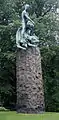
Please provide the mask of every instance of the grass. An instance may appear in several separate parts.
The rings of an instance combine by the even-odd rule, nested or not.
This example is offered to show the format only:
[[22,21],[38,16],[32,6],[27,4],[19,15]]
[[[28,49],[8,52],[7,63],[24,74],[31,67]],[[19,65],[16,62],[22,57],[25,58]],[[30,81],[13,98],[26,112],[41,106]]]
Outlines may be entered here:
[[59,113],[51,113],[37,114],[19,114],[15,112],[0,112],[0,120],[59,120]]

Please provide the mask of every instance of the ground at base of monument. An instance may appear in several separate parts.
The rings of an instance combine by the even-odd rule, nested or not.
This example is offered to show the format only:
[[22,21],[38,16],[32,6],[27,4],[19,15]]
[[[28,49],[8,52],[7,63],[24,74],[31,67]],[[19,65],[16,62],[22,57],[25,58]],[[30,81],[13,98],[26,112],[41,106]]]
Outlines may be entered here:
[[46,112],[42,114],[19,114],[21,113],[17,114],[16,112],[0,112],[0,120],[14,120],[12,119],[17,120],[59,120],[59,113],[54,113],[56,112],[50,113],[48,113]]

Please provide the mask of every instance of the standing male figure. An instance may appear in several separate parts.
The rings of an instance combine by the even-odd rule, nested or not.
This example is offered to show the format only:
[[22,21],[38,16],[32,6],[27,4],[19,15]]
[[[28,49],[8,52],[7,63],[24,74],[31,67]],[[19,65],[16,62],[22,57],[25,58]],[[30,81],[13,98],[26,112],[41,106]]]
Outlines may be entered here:
[[[24,34],[28,28],[29,25],[30,27],[34,26],[34,22],[30,19],[28,12],[30,6],[28,5],[30,4],[26,4],[25,7],[25,9],[22,13],[22,35],[24,35]],[[32,24],[29,24],[30,21]]]

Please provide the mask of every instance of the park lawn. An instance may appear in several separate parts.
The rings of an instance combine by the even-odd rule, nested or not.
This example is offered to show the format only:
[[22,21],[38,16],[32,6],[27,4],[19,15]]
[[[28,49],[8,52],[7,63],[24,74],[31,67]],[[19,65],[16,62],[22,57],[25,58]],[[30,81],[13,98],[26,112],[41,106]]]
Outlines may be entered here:
[[37,114],[19,114],[15,112],[0,112],[0,120],[59,120],[59,113],[51,113]]

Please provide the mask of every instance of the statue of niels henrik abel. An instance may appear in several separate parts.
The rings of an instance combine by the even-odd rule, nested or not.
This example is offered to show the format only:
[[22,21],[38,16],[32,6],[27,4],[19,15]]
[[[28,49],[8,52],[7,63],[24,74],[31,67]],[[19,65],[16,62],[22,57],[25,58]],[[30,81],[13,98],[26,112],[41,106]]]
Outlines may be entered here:
[[22,26],[19,28],[18,29],[16,33],[16,43],[17,47],[22,49],[26,50],[27,47],[30,46],[36,47],[38,44],[39,40],[37,36],[35,35],[34,30],[34,23],[29,16],[28,11],[30,7],[28,3],[27,5],[26,3],[25,8],[22,12]]

